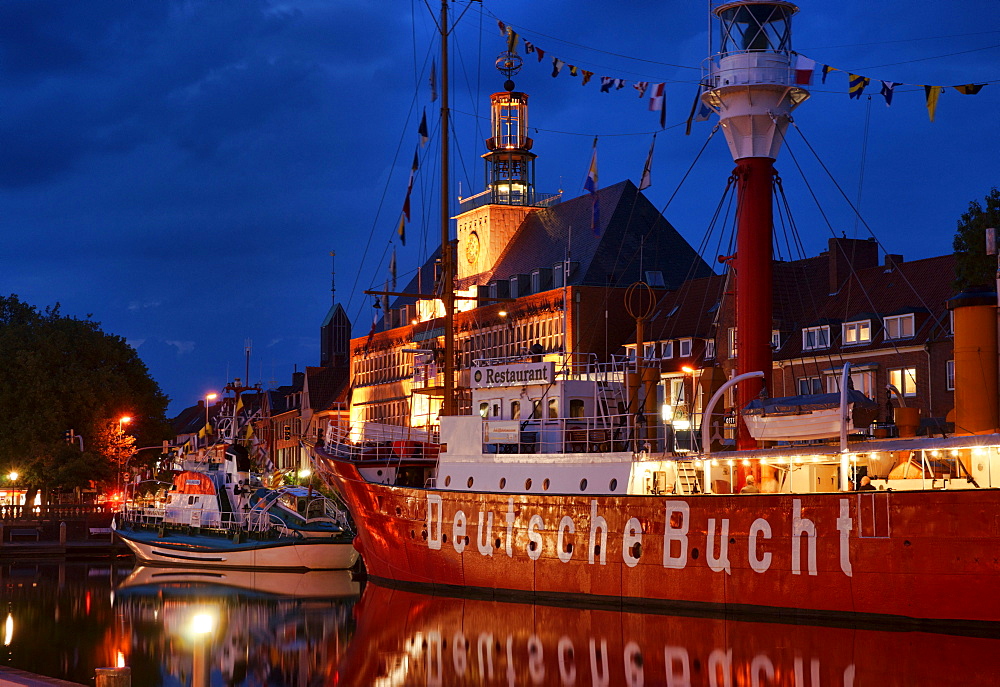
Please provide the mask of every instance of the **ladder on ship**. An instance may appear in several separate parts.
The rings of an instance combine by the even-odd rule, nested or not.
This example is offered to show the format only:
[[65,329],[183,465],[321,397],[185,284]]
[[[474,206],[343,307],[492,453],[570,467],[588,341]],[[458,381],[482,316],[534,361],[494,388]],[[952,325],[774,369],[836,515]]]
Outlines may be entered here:
[[675,461],[675,493],[683,495],[688,495],[701,493],[701,478],[700,473],[693,461]]

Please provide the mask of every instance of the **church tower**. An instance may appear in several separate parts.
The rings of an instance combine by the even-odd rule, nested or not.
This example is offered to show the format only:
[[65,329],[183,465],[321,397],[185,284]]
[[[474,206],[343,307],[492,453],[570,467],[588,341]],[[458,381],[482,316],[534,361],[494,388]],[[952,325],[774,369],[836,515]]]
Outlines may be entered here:
[[528,94],[516,91],[511,77],[521,69],[522,60],[516,53],[505,52],[497,60],[497,70],[506,75],[505,90],[491,95],[491,135],[485,142],[487,151],[484,155],[486,188],[483,192],[460,200],[460,213],[457,218],[458,248],[457,275],[460,279],[487,272],[493,268],[503,251],[526,217],[534,208],[546,206],[556,197],[538,195],[535,191],[535,155],[531,150],[534,141],[528,136]]

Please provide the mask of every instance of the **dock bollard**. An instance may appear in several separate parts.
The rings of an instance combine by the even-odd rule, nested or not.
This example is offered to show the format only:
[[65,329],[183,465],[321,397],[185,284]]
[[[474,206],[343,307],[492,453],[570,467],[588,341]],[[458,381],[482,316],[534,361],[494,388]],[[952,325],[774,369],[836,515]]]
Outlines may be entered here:
[[59,529],[59,545],[65,548],[67,541],[67,526],[65,522],[60,522]]
[[112,668],[97,668],[95,675],[96,682],[95,687],[131,687],[131,671],[129,667],[116,667]]

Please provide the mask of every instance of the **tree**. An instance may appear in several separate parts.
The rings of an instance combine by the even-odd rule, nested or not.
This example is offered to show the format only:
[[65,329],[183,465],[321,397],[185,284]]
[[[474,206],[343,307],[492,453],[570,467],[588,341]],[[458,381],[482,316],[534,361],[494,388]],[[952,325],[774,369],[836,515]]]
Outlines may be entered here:
[[956,257],[954,285],[959,291],[977,287],[992,287],[995,283],[997,268],[997,256],[986,254],[986,228],[993,227],[1000,231],[1000,190],[994,186],[985,199],[985,208],[976,200],[970,201],[968,210],[959,219],[953,242],[953,247]]
[[[167,400],[134,349],[123,338],[103,332],[96,321],[62,316],[58,305],[39,310],[13,295],[0,298],[0,419],[0,475],[15,469],[21,474],[17,483],[26,485],[31,496],[38,489],[86,487],[90,480],[104,480],[115,477],[117,467],[128,461],[118,419],[126,414],[133,419],[128,430],[143,445],[154,444],[169,436],[165,415]],[[66,443],[67,429],[83,438],[83,452],[77,442]]]

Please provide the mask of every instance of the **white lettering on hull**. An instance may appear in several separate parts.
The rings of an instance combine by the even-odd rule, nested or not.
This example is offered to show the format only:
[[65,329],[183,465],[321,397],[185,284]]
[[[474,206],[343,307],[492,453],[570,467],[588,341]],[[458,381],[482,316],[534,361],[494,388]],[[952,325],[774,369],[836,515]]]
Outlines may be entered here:
[[715,556],[715,546],[714,542],[715,538],[716,521],[713,517],[708,520],[708,527],[706,547],[706,557],[709,568],[715,572],[720,572],[724,570],[727,574],[731,574],[730,564],[728,556],[729,536],[729,519],[722,519],[722,530],[720,540],[720,552],[718,557]]
[[752,569],[758,573],[764,573],[770,567],[772,556],[770,552],[765,551],[762,556],[757,557],[757,539],[759,535],[766,539],[771,539],[772,535],[772,531],[769,522],[762,518],[758,518],[752,524],[749,531],[749,542],[748,553],[749,563]]
[[816,527],[812,520],[801,517],[801,499],[793,499],[791,554],[792,558],[791,569],[792,574],[797,575],[801,574],[801,538],[805,535],[807,542],[807,556],[808,574],[814,576],[818,574],[816,560]]
[[537,530],[544,529],[544,519],[539,515],[536,514],[530,517],[528,528],[528,535],[529,543],[527,552],[530,559],[536,560],[541,556],[543,543],[542,536]]
[[[663,567],[673,569],[683,569],[687,565],[688,545],[688,533],[690,525],[690,508],[686,502],[678,501],[667,501],[665,505],[666,514],[664,530],[663,561]],[[672,551],[674,542],[678,543],[679,552],[674,555]],[[678,515],[681,525],[674,525],[674,515]]]
[[557,537],[557,555],[560,561],[567,563],[572,559],[572,550],[567,550],[564,540],[564,533],[574,534],[575,530],[575,526],[572,518],[567,515],[562,518],[559,525]]
[[639,561],[639,552],[641,551],[642,531],[641,524],[638,519],[633,517],[628,520],[625,527],[625,531],[623,535],[623,560],[628,567],[635,567]]
[[[539,514],[518,514],[514,508],[514,498],[509,497],[505,514],[504,551],[508,557],[514,558],[514,526],[520,517],[527,517],[526,545],[518,551],[533,560],[541,559],[546,537],[554,536],[556,556],[562,563],[569,563],[576,553],[572,538],[577,532],[572,515],[563,515],[554,529],[547,530],[543,516]],[[662,567],[681,571],[688,566],[692,520],[690,504],[686,501],[670,500],[664,502]],[[793,499],[791,513],[790,572],[795,575],[803,575],[803,558],[806,575],[818,576],[817,551],[819,536],[816,522],[802,515],[802,499]],[[729,555],[731,522],[730,518],[706,518],[705,564],[712,572],[733,574]],[[747,530],[747,560],[752,571],[761,574],[771,569],[774,553],[763,543],[773,538],[773,527],[766,518],[755,518]],[[610,525],[600,513],[597,499],[590,500],[588,563],[606,565]],[[840,570],[847,578],[853,575],[850,553],[850,536],[854,528],[849,499],[839,499],[839,517],[835,519]],[[636,568],[642,555],[643,523],[638,517],[628,517],[621,535],[621,561],[629,568]],[[432,550],[440,550],[447,539],[442,533],[446,516],[442,495],[429,492],[427,496],[427,547]],[[500,536],[494,544],[494,512],[479,510],[478,514],[476,544],[480,555],[491,558],[500,545]],[[456,509],[451,520],[452,547],[462,556],[468,547],[470,523],[464,510]]]
[[494,515],[492,511],[485,513],[479,510],[478,519],[478,523],[477,544],[480,554],[487,556],[492,556],[494,549],[492,541],[493,523]]
[[466,526],[467,522],[465,513],[461,510],[457,510],[455,514],[452,530],[452,542],[456,552],[460,554],[464,551],[466,544],[465,545]]
[[[427,535],[428,547],[433,550],[440,550],[442,545],[441,531],[442,527],[443,511],[443,505],[441,496],[436,494],[428,494],[427,513]],[[434,525],[437,525],[436,536]],[[435,510],[437,514],[435,518]]]
[[840,499],[840,516],[837,520],[837,528],[840,534],[840,563],[841,569],[847,577],[852,577],[852,568],[849,553],[849,534],[852,529],[852,521],[849,515],[849,503],[848,499]]
[[605,518],[597,514],[597,501],[592,499],[591,506],[589,552],[589,564],[595,564],[595,552],[598,545],[597,540],[597,533],[600,532],[599,556],[601,565],[606,565],[606,558],[608,531],[607,523]]

